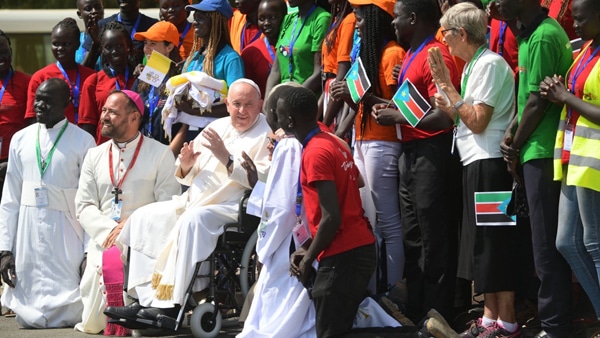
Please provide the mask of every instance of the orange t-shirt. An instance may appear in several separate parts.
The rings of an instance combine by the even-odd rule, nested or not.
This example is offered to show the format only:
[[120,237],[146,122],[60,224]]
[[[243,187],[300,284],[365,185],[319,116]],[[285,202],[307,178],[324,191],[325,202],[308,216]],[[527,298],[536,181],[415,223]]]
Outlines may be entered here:
[[[402,64],[406,51],[398,45],[396,41],[390,41],[384,46],[379,67],[379,81],[380,85],[379,92],[379,96],[384,99],[391,99],[394,94],[393,90],[397,87],[397,83],[392,74],[393,69],[396,64]],[[376,140],[398,142],[398,140],[395,126],[383,126],[378,124],[370,114],[370,110],[365,113],[363,110],[364,105],[360,105],[360,108],[355,117],[355,130],[356,140]],[[364,128],[364,133],[363,135],[361,125],[363,114],[369,115]]]
[[[182,59],[182,60],[186,60],[190,53],[193,47],[195,34],[193,25],[191,25],[189,30],[187,32],[180,47],[179,48],[180,55]],[[182,34],[183,32],[179,33]]]
[[[456,56],[452,55],[458,71],[462,72],[463,69],[466,63],[464,60]],[[448,48],[448,44],[444,41],[444,37],[442,31],[441,33],[442,27],[440,27],[437,32],[435,38],[437,40],[442,43]]]
[[326,43],[333,31],[328,32],[327,37],[323,40],[322,49],[322,58],[323,72],[337,74],[338,63],[343,62],[348,62],[351,60],[350,56],[353,45],[353,38],[356,20],[354,13],[350,13],[345,17],[343,18],[337,31],[335,42],[329,52]]
[[[257,26],[252,24],[247,26],[246,15],[241,13],[238,9],[235,9],[232,17],[229,22],[230,28],[230,35],[231,45],[234,50],[240,55],[242,50],[246,45],[247,46],[255,40],[262,34]],[[242,34],[244,34],[243,42],[242,39]]]

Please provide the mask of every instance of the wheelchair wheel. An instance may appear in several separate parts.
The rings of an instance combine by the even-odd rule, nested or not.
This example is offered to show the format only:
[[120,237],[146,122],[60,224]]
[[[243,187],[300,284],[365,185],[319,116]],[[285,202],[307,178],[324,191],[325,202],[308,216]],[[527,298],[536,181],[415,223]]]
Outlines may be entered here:
[[215,310],[215,305],[208,303],[204,303],[197,306],[193,311],[190,322],[190,328],[194,337],[199,338],[214,338],[219,334],[222,324],[222,320],[221,313],[217,310],[215,319],[213,321],[213,317]]
[[250,288],[258,278],[258,261],[256,255],[256,246],[258,234],[255,230],[246,244],[241,258],[240,265],[240,286],[242,295],[245,300]]

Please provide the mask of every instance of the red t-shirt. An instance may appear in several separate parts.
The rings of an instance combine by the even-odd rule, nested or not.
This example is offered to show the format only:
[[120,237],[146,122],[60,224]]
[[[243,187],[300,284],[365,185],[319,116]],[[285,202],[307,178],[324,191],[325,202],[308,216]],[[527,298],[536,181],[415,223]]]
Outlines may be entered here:
[[[575,61],[568,75],[567,83],[569,88],[571,88],[573,79],[578,65],[585,66],[576,80],[574,95],[580,98],[584,98],[584,90],[585,84],[593,68],[600,60],[600,53],[598,54],[585,65],[589,57],[593,52],[593,48],[588,44],[588,48],[582,51],[583,55],[580,59]],[[576,110],[572,110],[571,115],[569,119],[569,124],[572,128],[574,133],[576,128],[576,124],[580,114]],[[562,164],[568,164],[570,157],[570,151],[565,150],[563,146],[562,155]]]
[[[81,89],[87,78],[96,72],[94,70],[77,64],[77,70],[73,69],[65,70],[70,80],[66,80],[56,63],[53,63],[39,70],[33,74],[29,83],[27,98],[27,109],[25,114],[25,118],[35,118],[35,113],[33,106],[35,97],[35,93],[40,84],[51,78],[56,78],[65,79],[66,83],[72,82],[69,84],[71,89],[76,85],[77,71],[80,73],[80,99],[81,97]],[[75,111],[73,103],[71,101],[65,110],[65,116],[70,123],[75,123]],[[82,110],[80,102],[79,111],[81,115]],[[71,90],[71,95],[74,96],[73,89]]]
[[361,200],[358,187],[358,170],[354,163],[353,158],[349,150],[342,145],[339,140],[330,134],[321,132],[313,137],[304,148],[301,169],[301,180],[303,199],[310,230],[313,237],[315,236],[322,216],[317,189],[313,184],[318,181],[334,181],[337,188],[337,195],[342,219],[341,224],[331,244],[319,255],[319,259],[341,253],[355,248],[373,243],[375,239],[370,229],[368,221],[364,218]]
[[556,19],[563,28],[567,34],[570,40],[576,39],[578,37],[573,27],[573,19],[571,11],[572,4],[572,0],[555,0],[550,3],[548,8],[549,12],[548,15],[553,18]]
[[[492,19],[491,23],[490,40],[490,50],[499,54],[502,54],[502,56],[507,62],[516,75],[518,72],[518,43],[513,33],[507,24],[495,19]],[[502,30],[503,36],[502,46],[500,46],[500,34]],[[504,30],[501,29],[501,25],[505,26]]]
[[0,135],[3,139],[0,155],[0,159],[4,160],[8,158],[9,145],[12,138],[15,133],[26,126],[25,117],[27,98],[27,91],[31,76],[19,71],[15,71],[10,79],[8,83],[4,83],[4,77],[0,79],[1,86],[6,88],[3,96],[0,102]]
[[109,139],[101,136],[101,123],[100,118],[103,106],[109,94],[116,89],[116,80],[118,80],[122,89],[131,89],[136,77],[128,76],[126,88],[122,86],[126,82],[124,74],[118,74],[115,78],[107,74],[103,69],[88,78],[84,83],[81,94],[80,108],[79,125],[87,124],[96,125],[96,134],[95,138],[98,145]]
[[[241,57],[244,63],[244,66],[246,78],[250,79],[257,83],[261,91],[261,94],[264,99],[265,94],[266,83],[272,67],[276,51],[274,47],[269,45],[267,48],[268,42],[264,36],[262,36],[257,40],[256,40],[242,50]],[[270,48],[271,53],[268,52]]]
[[[460,88],[460,76],[456,68],[456,65],[446,46],[433,38],[424,47],[414,58],[412,62],[409,64],[413,52],[407,52],[403,62],[403,69],[408,66],[404,79],[409,79],[423,97],[424,99],[429,100],[437,91],[435,84],[433,80],[427,59],[428,57],[428,49],[434,47],[438,47],[442,53],[446,64],[450,72],[453,84],[456,88]],[[420,129],[418,124],[416,128],[414,128],[408,124],[401,124],[402,142],[406,142],[412,140],[429,138],[452,130],[452,127],[440,130],[428,130]]]
[[248,46],[254,41],[259,38],[261,34],[260,30],[257,25],[252,24],[248,24],[246,19],[246,15],[241,13],[238,9],[235,9],[232,17],[229,22],[230,28],[230,35],[231,45],[235,51],[239,54]]

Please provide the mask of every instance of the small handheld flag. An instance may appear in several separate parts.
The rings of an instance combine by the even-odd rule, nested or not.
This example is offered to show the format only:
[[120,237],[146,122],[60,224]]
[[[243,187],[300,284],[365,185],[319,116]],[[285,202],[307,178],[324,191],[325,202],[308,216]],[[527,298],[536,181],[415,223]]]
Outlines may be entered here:
[[430,103],[422,97],[411,81],[407,79],[402,84],[394,95],[392,100],[402,114],[412,127],[415,127],[431,108]]
[[155,87],[159,87],[168,72],[170,67],[171,60],[167,57],[155,51],[153,51],[146,65],[138,78],[143,81]]
[[360,57],[358,57],[351,67],[346,75],[347,84],[351,95],[351,97],[354,103],[358,104],[364,95],[371,85],[370,81],[368,78]]
[[476,226],[512,226],[516,225],[516,216],[508,216],[506,209],[507,205],[511,198],[512,191],[500,191],[496,192],[475,192],[474,195],[476,219]]

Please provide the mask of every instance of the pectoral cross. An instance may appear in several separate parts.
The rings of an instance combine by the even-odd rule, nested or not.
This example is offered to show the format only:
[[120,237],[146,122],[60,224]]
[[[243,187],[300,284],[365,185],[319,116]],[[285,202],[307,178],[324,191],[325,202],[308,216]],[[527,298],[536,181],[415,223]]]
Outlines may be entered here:
[[120,194],[124,193],[117,187],[113,187],[113,190],[111,192],[114,196],[114,203],[117,204],[119,203],[119,194]]

